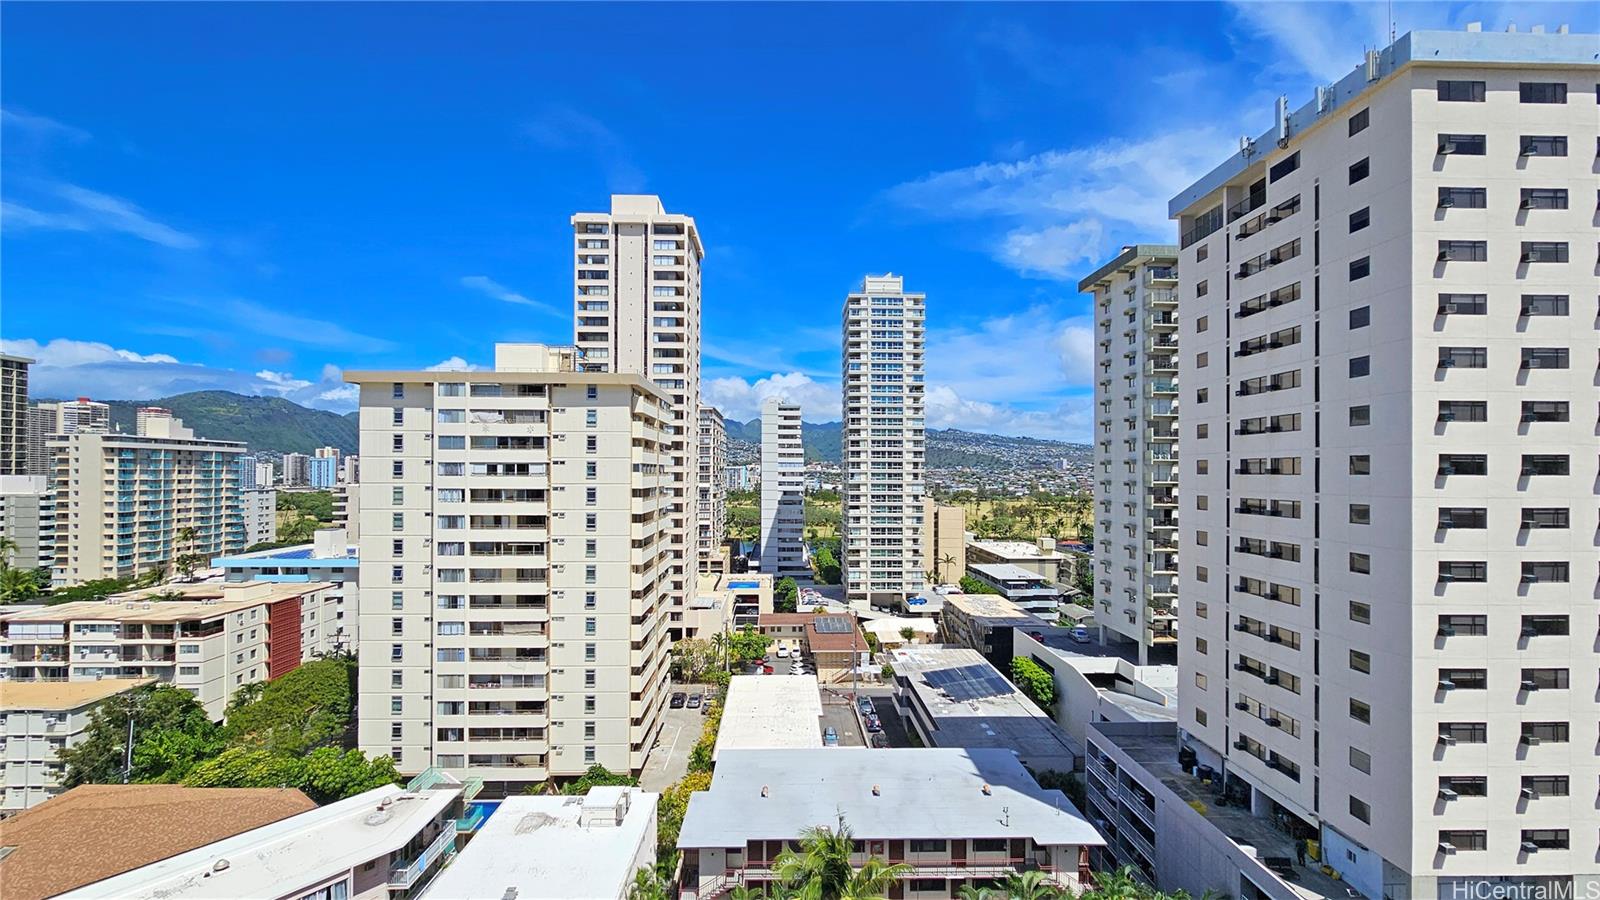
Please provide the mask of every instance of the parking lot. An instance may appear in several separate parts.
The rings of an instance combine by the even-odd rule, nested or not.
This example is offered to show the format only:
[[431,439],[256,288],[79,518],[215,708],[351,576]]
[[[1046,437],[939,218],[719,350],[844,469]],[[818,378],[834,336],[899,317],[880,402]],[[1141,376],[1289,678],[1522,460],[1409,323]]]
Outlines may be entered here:
[[[640,776],[640,786],[646,791],[660,791],[682,778],[687,771],[689,753],[700,736],[704,725],[703,709],[675,708],[664,710],[662,727],[656,745],[650,752]],[[710,696],[709,689],[692,685],[672,685],[668,691]]]

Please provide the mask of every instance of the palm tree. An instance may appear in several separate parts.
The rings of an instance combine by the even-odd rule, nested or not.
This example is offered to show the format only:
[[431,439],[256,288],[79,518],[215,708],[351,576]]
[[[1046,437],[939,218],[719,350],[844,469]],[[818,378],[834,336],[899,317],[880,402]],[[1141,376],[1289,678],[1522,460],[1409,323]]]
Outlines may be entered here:
[[36,597],[41,592],[33,571],[7,566],[0,568],[0,603],[16,603]]
[[1019,874],[1015,873],[1006,877],[999,889],[1001,895],[1012,900],[1056,900],[1066,895],[1062,888],[1048,880],[1043,872],[1036,870],[1031,870]]
[[987,887],[980,887],[972,885],[964,885],[958,892],[959,900],[999,900],[994,889]]
[[726,633],[722,632],[712,634],[711,643],[714,651],[715,657],[723,661],[719,664],[726,668],[728,661],[727,652],[729,644],[729,639]]
[[0,569],[9,569],[12,564],[12,558],[16,552],[20,549],[18,544],[14,539],[0,535]]
[[950,568],[955,566],[957,560],[953,555],[946,553],[939,560],[940,565],[945,567],[945,572],[949,572]]
[[766,900],[767,894],[762,888],[755,888],[745,884],[738,884],[730,890],[729,900]]
[[793,889],[804,900],[875,900],[884,896],[891,884],[911,873],[911,867],[904,864],[888,864],[873,857],[858,870],[851,865],[850,858],[855,849],[852,834],[841,815],[837,830],[817,825],[802,833],[800,852],[785,848],[773,865],[777,883]]
[[629,887],[627,896],[628,900],[669,900],[671,894],[669,882],[662,877],[661,873],[650,867],[640,867],[636,872],[633,882]]

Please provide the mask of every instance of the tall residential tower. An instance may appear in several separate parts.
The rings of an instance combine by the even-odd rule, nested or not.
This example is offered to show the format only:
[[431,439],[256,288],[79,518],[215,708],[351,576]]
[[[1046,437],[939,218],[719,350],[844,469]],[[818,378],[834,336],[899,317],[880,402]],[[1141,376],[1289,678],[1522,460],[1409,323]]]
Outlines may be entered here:
[[761,505],[759,554],[761,571],[773,574],[775,578],[810,575],[804,547],[804,460],[801,407],[770,396],[763,402],[761,420]]
[[728,438],[722,413],[714,407],[700,406],[698,420],[696,482],[697,524],[697,552],[700,573],[722,572],[725,566],[724,543],[726,536],[726,486],[724,472],[726,467]]
[[1148,664],[1151,648],[1163,645],[1168,662],[1174,649],[1178,570],[1177,534],[1178,434],[1177,247],[1169,245],[1130,245],[1079,284],[1079,291],[1093,294],[1096,344],[1095,397],[1096,564],[1094,598],[1097,624],[1136,646],[1139,664]]
[[29,436],[28,424],[29,369],[34,359],[0,353],[0,476],[19,476],[28,474]]
[[924,386],[925,294],[906,292],[900,275],[867,276],[858,290],[846,296],[842,319],[843,343],[842,366],[843,404],[842,429],[843,482],[841,535],[847,600],[853,607],[886,606],[897,608],[923,589],[927,565],[922,544],[925,449]]

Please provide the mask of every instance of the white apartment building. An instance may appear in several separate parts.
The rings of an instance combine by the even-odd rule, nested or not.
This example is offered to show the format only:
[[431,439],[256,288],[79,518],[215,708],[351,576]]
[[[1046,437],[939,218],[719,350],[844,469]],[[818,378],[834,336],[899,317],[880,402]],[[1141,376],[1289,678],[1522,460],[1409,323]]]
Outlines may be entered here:
[[136,411],[136,433],[142,436],[154,433],[159,434],[164,434],[168,431],[173,415],[170,410],[158,407],[139,407]]
[[28,423],[29,413],[29,370],[34,359],[0,353],[0,476],[28,475],[29,435]]
[[1369,897],[1449,897],[1497,883],[1600,889],[1595,791],[1599,778],[1596,632],[1597,380],[1595,180],[1600,37],[1564,33],[1485,33],[1408,33],[1291,115],[1281,100],[1277,125],[1170,202],[1181,227],[1184,487],[1180,502],[1184,573],[1179,723],[1203,763],[1225,767],[1231,791],[1260,815],[1277,814],[1313,832],[1345,882]]
[[150,682],[147,678],[109,678],[99,680],[72,682],[28,682],[0,681],[0,815],[10,815],[59,795],[63,766],[56,753],[81,742],[89,724],[90,714],[103,700]]
[[1162,644],[1169,655],[1174,646],[1179,573],[1177,532],[1179,379],[1176,245],[1132,245],[1079,283],[1079,291],[1093,294],[1096,344],[1095,401],[1096,561],[1094,598],[1097,624],[1122,640],[1136,643],[1140,665],[1148,663],[1151,648]]
[[54,453],[47,443],[51,436],[84,432],[110,432],[110,405],[81,397],[73,401],[37,403],[29,407],[27,415],[28,474],[49,476],[54,474]]
[[577,213],[570,219],[574,231],[575,337],[581,371],[640,375],[660,388],[668,405],[672,467],[680,481],[671,486],[672,498],[665,524],[673,561],[667,588],[673,605],[681,611],[693,586],[697,554],[691,532],[698,527],[697,490],[688,482],[697,449],[691,435],[698,423],[700,396],[701,320],[701,264],[705,251],[693,217],[667,212],[658,196],[614,194],[609,213]]
[[763,402],[761,420],[761,511],[759,543],[760,569],[776,578],[810,575],[804,540],[804,459],[801,407],[770,396]]
[[408,774],[434,766],[514,794],[526,783],[576,776],[596,763],[616,772],[638,772],[660,728],[668,668],[667,627],[675,560],[667,531],[683,473],[673,450],[672,406],[663,391],[638,375],[574,371],[576,350],[532,344],[497,344],[495,370],[479,372],[346,372],[346,379],[360,385],[361,456],[368,462],[360,485],[360,747],[392,758]]
[[842,525],[842,564],[848,602],[858,610],[874,606],[904,608],[904,601],[921,593],[928,567],[922,542],[925,451],[924,386],[925,294],[905,292],[901,275],[866,276],[858,290],[848,295],[843,308]]
[[113,678],[151,678],[191,691],[213,719],[220,720],[233,692],[246,684],[273,679],[320,655],[335,652],[339,638],[339,586],[323,582],[291,584],[252,582],[240,584],[180,584],[114,595],[103,601],[82,601],[32,608],[0,618],[0,678],[20,682],[74,682]]
[[726,467],[728,438],[722,413],[714,407],[700,406],[699,412],[697,451],[696,499],[697,503],[697,545],[698,571],[702,573],[721,572],[725,566],[724,543],[726,539],[726,487],[724,473]]
[[271,461],[260,461],[255,464],[255,483],[257,487],[273,487],[276,481],[275,469]]
[[46,443],[54,457],[55,540],[52,581],[57,585],[73,585],[98,579],[137,576],[161,567],[171,571],[178,556],[193,553],[208,557],[242,549],[245,545],[238,493],[236,457],[244,452],[244,443],[199,438],[178,419],[147,420],[149,434],[131,435],[79,430],[55,434]]
[[0,536],[15,542],[15,549],[7,553],[5,562],[10,566],[21,569],[49,568],[53,563],[54,541],[54,488],[44,476],[22,475],[0,475]]
[[276,490],[269,488],[258,488],[239,491],[241,515],[244,533],[242,546],[247,547],[260,543],[274,541],[276,537]]

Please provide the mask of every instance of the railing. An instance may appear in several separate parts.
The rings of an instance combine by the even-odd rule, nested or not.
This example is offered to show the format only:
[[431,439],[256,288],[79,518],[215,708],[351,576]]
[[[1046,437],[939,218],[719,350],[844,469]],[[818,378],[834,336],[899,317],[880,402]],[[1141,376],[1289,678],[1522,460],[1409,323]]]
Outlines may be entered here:
[[389,876],[388,887],[405,889],[412,886],[428,868],[444,854],[447,848],[453,849],[457,833],[455,828],[445,828],[419,855],[416,860],[409,865],[392,869]]
[[459,833],[471,833],[477,830],[487,816],[485,808],[481,806],[470,807],[468,814],[455,820],[455,830]]

